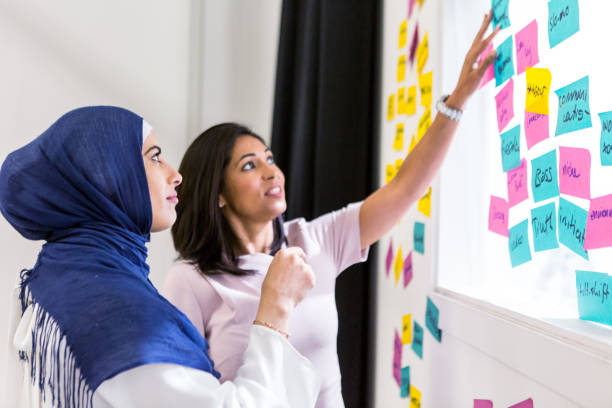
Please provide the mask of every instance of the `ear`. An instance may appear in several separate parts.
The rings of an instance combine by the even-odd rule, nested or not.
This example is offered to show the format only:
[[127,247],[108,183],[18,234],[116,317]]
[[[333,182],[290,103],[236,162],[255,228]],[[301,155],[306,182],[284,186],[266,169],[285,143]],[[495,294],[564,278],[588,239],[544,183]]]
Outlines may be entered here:
[[219,198],[218,203],[219,208],[223,208],[226,204],[227,202],[223,196],[223,194],[219,194]]

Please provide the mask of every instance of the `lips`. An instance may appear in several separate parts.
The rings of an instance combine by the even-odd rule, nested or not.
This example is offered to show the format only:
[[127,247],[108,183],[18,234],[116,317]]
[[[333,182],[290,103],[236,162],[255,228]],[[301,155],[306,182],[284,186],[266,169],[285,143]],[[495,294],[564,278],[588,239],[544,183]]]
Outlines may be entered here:
[[280,186],[274,186],[265,192],[265,196],[276,197],[281,197],[282,195],[282,190]]
[[175,195],[168,196],[167,199],[169,201],[174,204],[177,204],[179,200],[177,194],[173,194]]

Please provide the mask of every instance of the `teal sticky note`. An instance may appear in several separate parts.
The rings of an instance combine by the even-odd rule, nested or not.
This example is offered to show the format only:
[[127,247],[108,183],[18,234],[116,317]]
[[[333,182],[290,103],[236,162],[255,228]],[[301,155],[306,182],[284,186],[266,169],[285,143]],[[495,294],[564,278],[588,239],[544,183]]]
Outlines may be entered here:
[[579,31],[579,11],[578,0],[551,0],[548,4],[548,34],[550,47],[552,48]]
[[509,229],[509,239],[508,244],[512,267],[515,267],[531,260],[532,259],[529,245],[528,234],[528,220],[526,219]]
[[583,209],[560,197],[559,202],[558,235],[560,244],[561,243],[577,254],[588,260],[588,252],[584,248],[584,241],[586,225],[588,215],[588,211]]
[[419,222],[415,222],[414,227],[414,250],[422,254],[424,254],[424,242],[425,226],[423,223]]
[[418,357],[422,359],[423,353],[423,338],[424,332],[422,327],[413,319],[413,339],[411,348],[415,353]]
[[558,136],[567,133],[585,128],[592,127],[589,103],[589,77],[586,76],[566,86],[555,91],[555,93],[558,97],[559,102],[556,131],[554,136]]
[[509,27],[510,23],[508,15],[508,10],[509,0],[491,0],[491,8],[493,12],[492,24],[495,29],[499,24],[502,29]]
[[401,378],[400,397],[403,398],[408,397],[410,394],[410,368],[411,367],[407,366],[401,369]]
[[604,273],[576,270],[576,281],[578,308],[580,319],[587,320],[612,325],[612,297],[610,293],[610,285],[612,281],[610,276]]
[[439,310],[431,300],[428,296],[427,298],[426,313],[425,317],[426,323],[426,327],[438,342],[441,342],[442,331],[438,328],[438,324]]
[[534,249],[535,252],[551,249],[558,248],[557,231],[557,220],[555,202],[553,202],[531,210],[531,220]]
[[612,165],[612,111],[607,112],[599,113],[599,118],[600,116],[602,130],[601,131],[600,149],[601,165],[604,166],[608,166]]
[[504,172],[517,168],[521,165],[520,148],[520,125],[518,125],[513,128],[501,134],[501,144],[502,166]]
[[553,150],[532,160],[531,159],[532,169],[532,181],[531,185],[532,189],[534,202],[538,202],[559,195],[558,174],[556,150]]
[[509,36],[497,49],[497,53],[494,64],[494,71],[496,82],[496,87],[504,83],[514,75],[513,50],[513,43],[512,36]]

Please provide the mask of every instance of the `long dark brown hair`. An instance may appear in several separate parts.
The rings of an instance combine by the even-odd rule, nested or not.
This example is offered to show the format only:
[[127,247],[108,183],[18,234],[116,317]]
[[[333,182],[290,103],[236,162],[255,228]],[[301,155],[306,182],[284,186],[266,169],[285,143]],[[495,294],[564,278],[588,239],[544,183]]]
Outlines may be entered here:
[[[240,136],[247,135],[257,138],[265,145],[265,141],[247,127],[233,123],[224,123],[209,128],[196,138],[186,151],[179,168],[184,180],[177,188],[179,202],[176,207],[177,219],[171,229],[174,245],[179,254],[179,258],[198,266],[201,272],[207,275],[226,273],[237,275],[245,275],[253,271],[238,268],[236,249],[242,246],[238,238],[225,218],[219,204],[219,196],[224,190],[224,173],[231,159],[231,154],[236,141]],[[269,252],[273,255],[280,249],[285,239],[282,215],[273,220],[274,239]]]

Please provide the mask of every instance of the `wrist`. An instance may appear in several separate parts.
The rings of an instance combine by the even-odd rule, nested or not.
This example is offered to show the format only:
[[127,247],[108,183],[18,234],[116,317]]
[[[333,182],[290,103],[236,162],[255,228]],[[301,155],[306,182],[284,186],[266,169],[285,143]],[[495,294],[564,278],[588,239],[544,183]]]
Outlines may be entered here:
[[288,328],[288,322],[291,310],[293,309],[289,304],[281,302],[267,302],[262,299],[260,303],[258,311],[255,318],[256,320],[266,322],[282,331],[286,332]]
[[468,97],[466,96],[461,92],[456,89],[449,95],[449,96],[446,101],[445,104],[449,107],[453,109],[462,110],[464,106],[467,101]]

